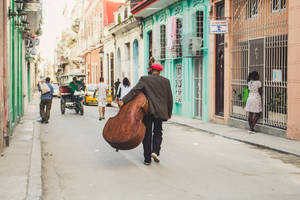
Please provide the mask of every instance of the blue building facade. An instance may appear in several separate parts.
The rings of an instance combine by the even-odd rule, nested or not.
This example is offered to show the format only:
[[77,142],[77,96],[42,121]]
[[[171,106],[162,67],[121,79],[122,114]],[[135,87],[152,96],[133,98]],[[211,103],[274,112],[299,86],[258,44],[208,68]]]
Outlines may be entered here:
[[172,88],[174,100],[174,105],[173,114],[179,115],[184,117],[201,119],[205,121],[209,121],[209,68],[208,48],[209,44],[208,17],[210,9],[210,5],[208,0],[182,0],[156,12],[143,19],[144,53],[144,59],[145,73],[148,66],[149,57],[154,57],[156,62],[163,64],[165,68],[162,75],[166,77],[170,80]]

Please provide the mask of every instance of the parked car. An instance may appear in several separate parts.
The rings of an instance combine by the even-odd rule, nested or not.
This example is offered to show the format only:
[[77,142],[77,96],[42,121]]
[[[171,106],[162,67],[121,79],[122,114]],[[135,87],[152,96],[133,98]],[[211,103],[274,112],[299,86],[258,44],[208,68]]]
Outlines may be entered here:
[[98,104],[97,95],[97,93],[95,97],[93,97],[93,95],[96,89],[96,86],[94,85],[87,85],[85,91],[84,104],[87,105],[92,104],[96,105]]
[[59,86],[56,84],[51,85],[53,86],[53,91],[54,89],[53,96],[56,97],[60,97],[60,95]]

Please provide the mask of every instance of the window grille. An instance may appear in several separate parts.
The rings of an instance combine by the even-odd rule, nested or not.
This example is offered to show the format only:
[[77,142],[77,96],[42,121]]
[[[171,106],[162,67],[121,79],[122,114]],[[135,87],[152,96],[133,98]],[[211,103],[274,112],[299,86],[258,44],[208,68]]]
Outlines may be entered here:
[[[287,89],[287,62],[288,40],[288,17],[287,12],[283,10],[276,15],[272,13],[274,0],[259,0],[257,7],[258,8],[257,17],[252,20],[247,20],[248,8],[254,2],[250,0],[232,0],[232,39],[232,69],[231,81],[232,93],[231,98],[232,106],[231,117],[247,120],[248,116],[244,109],[243,96],[243,89],[247,87],[247,78],[249,73],[255,70],[259,72],[260,80],[263,84],[263,88],[262,102],[263,110],[261,119],[259,123],[270,126],[279,128],[286,129],[287,103],[287,99],[286,95]],[[285,5],[285,0],[280,1]]]
[[256,17],[258,13],[258,5],[260,0],[247,0],[249,1],[247,5],[247,13],[248,11],[247,17],[250,18]]
[[203,11],[197,11],[196,14],[196,26],[197,32],[196,30],[197,37],[199,37],[203,38],[203,23],[204,15]]
[[271,0],[272,2],[272,6],[273,12],[277,12],[281,10],[286,8],[286,0]]
[[161,59],[165,59],[166,57],[166,27],[165,25],[161,25],[160,28],[160,39],[161,55],[160,54]]
[[196,41],[198,45],[198,46],[195,45],[197,49],[196,48],[196,52],[195,49],[191,49],[194,50],[197,56],[203,55],[203,52],[199,50],[201,49],[199,48],[201,48],[203,44],[202,45],[203,41],[203,33],[204,29],[203,28],[204,16],[204,12],[202,11],[197,11],[196,14],[196,29],[197,41]]
[[170,53],[170,56],[174,58],[178,58],[182,57],[182,40],[184,39],[183,36],[183,26],[182,19],[174,16],[168,17],[166,29],[167,39],[167,47]]
[[152,56],[152,31],[149,31],[148,34],[148,38],[149,44],[148,42],[149,48],[149,58],[153,57]]
[[182,43],[183,31],[182,20],[181,18],[177,18],[176,21],[176,27],[175,44],[175,57],[182,57],[182,45],[181,41]]
[[182,89],[183,79],[182,64],[176,64],[175,67],[175,102],[180,103],[182,103]]

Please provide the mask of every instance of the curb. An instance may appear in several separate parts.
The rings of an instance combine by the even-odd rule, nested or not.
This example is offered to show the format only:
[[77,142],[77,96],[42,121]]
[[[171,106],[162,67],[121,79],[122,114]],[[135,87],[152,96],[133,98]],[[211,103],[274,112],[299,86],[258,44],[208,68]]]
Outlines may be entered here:
[[26,200],[41,200],[42,198],[42,165],[41,152],[40,131],[40,125],[36,123],[38,122],[33,122],[34,126],[33,135],[33,143],[31,152],[30,165],[27,190]]
[[170,120],[170,123],[176,124],[187,127],[199,130],[206,133],[215,135],[220,136],[224,138],[240,142],[248,144],[254,146],[259,147],[261,148],[270,150],[275,151],[282,154],[291,155],[298,157],[300,157],[300,155],[292,152],[287,151],[272,147],[262,144],[255,143],[253,142],[241,139],[238,139],[233,137],[220,134],[206,129],[202,129],[198,127],[194,127],[194,126],[178,122]]

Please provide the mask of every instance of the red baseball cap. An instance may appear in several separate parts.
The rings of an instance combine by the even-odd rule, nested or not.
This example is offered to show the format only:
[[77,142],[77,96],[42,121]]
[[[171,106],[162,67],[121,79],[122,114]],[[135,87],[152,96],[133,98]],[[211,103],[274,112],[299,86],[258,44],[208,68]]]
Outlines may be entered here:
[[153,63],[152,66],[152,68],[157,70],[162,71],[163,70],[163,66],[159,63]]

